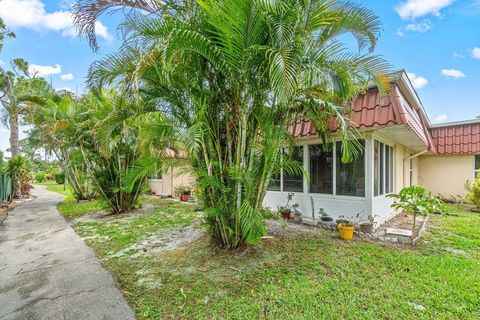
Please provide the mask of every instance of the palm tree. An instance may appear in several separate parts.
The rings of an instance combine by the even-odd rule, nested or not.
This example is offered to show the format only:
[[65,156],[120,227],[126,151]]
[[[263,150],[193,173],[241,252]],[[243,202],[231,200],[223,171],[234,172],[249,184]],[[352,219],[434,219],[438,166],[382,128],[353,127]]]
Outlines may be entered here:
[[[256,244],[265,233],[264,219],[260,210],[271,177],[281,169],[293,173],[303,172],[301,165],[281,156],[281,147],[293,142],[288,124],[302,117],[311,118],[324,142],[339,137],[342,141],[343,160],[348,161],[358,154],[360,147],[353,132],[345,118],[348,102],[374,82],[382,89],[386,88],[385,74],[389,66],[381,59],[369,53],[374,49],[381,27],[379,20],[371,11],[348,2],[311,0],[307,1],[281,0],[276,1],[260,0],[208,0],[198,2],[193,15],[183,16],[178,8],[183,3],[178,2],[171,15],[131,13],[122,24],[125,41],[121,50],[92,65],[88,82],[91,87],[122,84],[129,93],[154,102],[169,120],[172,128],[158,133],[174,131],[188,153],[190,161],[196,174],[207,221],[214,240],[222,246],[232,248],[245,244]],[[338,38],[347,32],[355,37],[361,50],[368,49],[366,54],[351,54]],[[81,5],[76,5],[76,22],[81,30],[88,33],[89,20],[83,20]],[[334,137],[328,129],[333,117],[339,125]],[[165,4],[163,11],[170,8]],[[101,1],[87,1],[91,4]]]
[[[10,129],[10,137],[9,137],[11,157],[14,158],[20,156],[19,127],[19,118],[26,109],[33,104],[43,101],[44,95],[48,95],[50,91],[50,87],[44,79],[40,78],[30,77],[28,73],[28,64],[22,59],[14,59],[12,65],[13,71],[6,71],[0,67],[1,79],[0,91],[4,94],[0,99],[3,108],[1,118],[2,124]],[[21,198],[20,180],[14,176],[12,178],[13,196],[16,198]]]

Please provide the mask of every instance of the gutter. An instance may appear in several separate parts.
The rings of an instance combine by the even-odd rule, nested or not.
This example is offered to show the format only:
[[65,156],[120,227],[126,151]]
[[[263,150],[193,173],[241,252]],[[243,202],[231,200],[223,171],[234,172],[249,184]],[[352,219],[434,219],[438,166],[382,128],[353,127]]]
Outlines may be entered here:
[[404,161],[408,161],[412,159],[416,158],[421,155],[424,154],[430,150],[427,149],[425,150],[424,150],[407,158],[404,159]]

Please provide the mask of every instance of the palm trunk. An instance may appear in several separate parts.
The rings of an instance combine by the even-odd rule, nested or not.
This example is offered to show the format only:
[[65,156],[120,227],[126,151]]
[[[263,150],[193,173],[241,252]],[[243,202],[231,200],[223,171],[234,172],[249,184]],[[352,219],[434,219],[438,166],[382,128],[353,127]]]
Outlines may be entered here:
[[[9,136],[10,148],[12,158],[16,157],[20,155],[19,138],[18,115],[14,107],[15,106],[10,105],[11,109],[9,116],[10,138]],[[12,179],[13,195],[14,198],[18,199],[22,197],[20,177],[19,174],[15,174],[10,178]]]

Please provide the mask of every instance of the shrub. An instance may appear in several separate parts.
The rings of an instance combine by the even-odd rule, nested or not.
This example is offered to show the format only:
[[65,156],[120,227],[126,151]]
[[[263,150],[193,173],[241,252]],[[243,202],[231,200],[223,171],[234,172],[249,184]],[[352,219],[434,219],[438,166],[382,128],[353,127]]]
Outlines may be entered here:
[[469,202],[476,206],[477,209],[480,209],[480,172],[472,183],[468,184],[468,187],[467,198]]
[[20,173],[20,185],[21,193],[23,197],[28,197],[30,196],[30,192],[33,187],[31,183],[31,173],[26,170],[22,170]]
[[54,178],[52,174],[50,173],[46,173],[45,176],[45,180],[48,181],[52,181]]
[[31,178],[31,174],[28,168],[29,162],[27,158],[20,156],[10,158],[6,166],[3,170],[3,172],[9,174],[12,179],[12,193],[15,198],[19,198],[23,196],[29,196],[32,186],[30,182]]
[[391,194],[386,196],[389,197],[395,198],[395,202],[391,206],[397,210],[401,209],[407,214],[412,214],[414,218],[412,232],[415,232],[417,214],[418,215],[426,216],[434,213],[441,214],[445,214],[445,210],[443,202],[439,199],[426,191],[425,187],[417,185],[404,188],[397,194]]
[[60,184],[64,184],[65,182],[65,173],[63,172],[57,172],[59,173],[55,173],[54,178],[56,183]]
[[41,183],[45,181],[45,176],[46,174],[42,172],[39,172],[35,174],[35,180],[37,183]]

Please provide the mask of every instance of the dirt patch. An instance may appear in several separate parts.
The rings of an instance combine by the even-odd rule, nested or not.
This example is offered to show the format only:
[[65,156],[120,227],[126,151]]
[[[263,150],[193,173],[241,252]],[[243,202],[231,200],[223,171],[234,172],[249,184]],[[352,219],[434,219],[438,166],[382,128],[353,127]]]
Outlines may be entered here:
[[206,236],[205,232],[197,226],[190,226],[186,228],[170,230],[169,232],[151,235],[141,240],[134,245],[132,248],[144,253],[155,253],[180,249],[187,247],[202,238]]
[[[374,234],[381,236],[385,235],[385,232],[387,228],[403,229],[411,231],[413,227],[413,215],[407,215],[403,213],[393,218],[385,223],[376,230]],[[422,226],[424,221],[425,221],[426,217],[422,216],[417,216],[415,227],[412,238],[417,237]]]
[[279,235],[295,235],[314,234],[318,235],[321,231],[319,228],[311,226],[289,222],[283,222],[280,220],[267,220],[266,223],[267,235],[275,237]]

